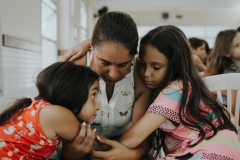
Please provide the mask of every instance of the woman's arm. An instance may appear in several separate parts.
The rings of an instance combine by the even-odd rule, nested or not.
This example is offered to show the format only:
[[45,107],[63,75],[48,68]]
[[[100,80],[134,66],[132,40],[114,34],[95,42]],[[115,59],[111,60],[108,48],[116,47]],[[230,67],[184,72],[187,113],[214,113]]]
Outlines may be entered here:
[[[139,72],[139,63],[136,59],[136,64],[134,70],[134,86],[135,84],[134,90],[135,102],[133,107],[132,120],[132,126],[134,126],[141,118],[144,115],[148,108],[150,104],[151,96],[151,90],[146,87]],[[131,159],[139,159],[147,154],[150,150],[152,146],[150,137],[146,137],[146,139],[134,149],[132,147],[131,154],[134,155],[136,155]],[[124,132],[123,136],[125,134]]]
[[140,74],[139,69],[139,62],[137,58],[134,70],[134,86],[135,84],[134,91],[135,101],[133,109],[132,118],[132,125],[136,124],[137,121],[144,115],[148,108],[151,102],[151,90],[147,88]]
[[90,47],[90,43],[91,41],[92,40],[89,39],[85,40],[81,42],[77,45],[72,48],[65,54],[63,56],[61,59],[61,61],[65,62],[67,61],[74,62],[78,64],[86,64],[85,59],[86,61],[86,54],[88,51]]
[[133,153],[132,150],[118,142],[114,140],[104,139],[96,139],[101,143],[110,146],[111,146],[111,150],[107,151],[100,151],[92,150],[91,152],[94,157],[98,157],[98,158],[106,160],[113,160],[111,159],[118,160],[138,160],[140,159],[138,155],[136,155],[134,151]]

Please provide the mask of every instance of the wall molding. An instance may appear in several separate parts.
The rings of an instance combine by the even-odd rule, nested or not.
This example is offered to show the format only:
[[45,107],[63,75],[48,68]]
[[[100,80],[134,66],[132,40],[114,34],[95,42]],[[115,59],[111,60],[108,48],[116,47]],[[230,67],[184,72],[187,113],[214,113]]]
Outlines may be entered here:
[[14,37],[7,35],[3,34],[2,37],[2,45],[4,46],[20,49],[26,50],[33,51],[37,52],[42,53],[42,46],[39,44],[25,40]]

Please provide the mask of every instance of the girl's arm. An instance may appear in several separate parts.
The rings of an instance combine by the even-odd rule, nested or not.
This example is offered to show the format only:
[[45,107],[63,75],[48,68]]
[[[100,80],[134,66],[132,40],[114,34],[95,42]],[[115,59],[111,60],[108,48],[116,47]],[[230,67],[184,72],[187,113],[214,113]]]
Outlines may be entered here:
[[42,108],[39,114],[39,120],[42,128],[47,137],[48,138],[54,140],[52,139],[56,139],[60,137],[66,140],[70,141],[74,139],[79,132],[81,128],[81,124],[80,123],[74,114],[68,109],[60,106],[54,105],[49,105]]
[[151,102],[151,90],[147,88],[139,72],[139,61],[140,60],[136,59],[136,64],[134,68],[134,86],[135,84],[134,90],[135,102],[133,107],[132,120],[132,125],[136,124],[145,113],[147,110]]
[[94,143],[95,139],[95,133],[88,125],[84,125],[84,123],[80,124],[80,123],[72,112],[66,108],[60,106],[54,105],[49,105],[42,108],[39,114],[39,120],[42,128],[47,138],[54,140],[60,137],[63,138],[62,143],[62,147],[61,145],[58,149],[59,154],[66,159],[77,159],[82,157],[88,153],[89,153]]
[[138,146],[140,144],[155,130],[165,121],[166,121],[166,117],[153,113],[147,113],[132,127],[121,137],[120,142],[129,148],[134,148]]
[[200,58],[196,55],[192,54],[192,59],[195,66],[199,72],[205,71],[207,68],[203,63]]

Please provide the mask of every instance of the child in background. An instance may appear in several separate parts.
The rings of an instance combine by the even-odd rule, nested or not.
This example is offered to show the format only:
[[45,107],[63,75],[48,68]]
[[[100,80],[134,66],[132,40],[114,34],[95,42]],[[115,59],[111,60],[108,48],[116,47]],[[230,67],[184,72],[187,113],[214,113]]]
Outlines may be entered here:
[[[211,50],[209,47],[208,42],[205,40],[203,40],[205,44],[205,49],[207,56],[210,54]],[[205,62],[207,61],[207,57],[206,56],[206,61]],[[207,63],[205,63],[205,64],[206,64]]]
[[207,56],[206,49],[206,44],[204,40],[197,38],[189,38],[189,41],[191,45],[192,51],[192,59],[195,66],[199,72],[202,72],[206,70],[206,60]]
[[37,78],[36,84],[39,94],[37,97],[19,99],[12,105],[0,114],[0,158],[5,159],[48,159],[55,150],[57,145],[61,142],[61,138],[65,139],[69,141],[73,140],[79,132],[79,130],[86,130],[92,134],[93,139],[89,145],[92,146],[94,142],[95,133],[87,126],[86,122],[91,124],[96,115],[96,113],[99,108],[97,100],[97,96],[99,91],[99,84],[98,80],[99,76],[93,71],[91,69],[84,66],[80,66],[70,62],[59,62],[53,64],[40,72]]
[[[126,132],[120,140],[121,143],[130,148],[134,148],[140,144],[144,139],[157,129],[154,149],[158,152],[153,156],[157,156],[162,146],[166,156],[165,159],[188,159],[193,160],[198,159],[238,159],[240,156],[240,145],[236,129],[230,120],[230,116],[224,106],[218,103],[214,97],[205,85],[202,79],[194,68],[194,65],[191,59],[191,51],[190,46],[183,32],[176,27],[169,25],[167,26],[161,26],[154,29],[147,33],[142,39],[140,43],[140,47],[139,58],[141,62],[140,72],[147,87],[154,90],[153,98],[153,102],[148,109],[145,115],[133,126]],[[104,143],[110,140],[98,140]]]
[[[231,29],[232,30],[227,30],[219,32],[216,38],[214,46],[211,53],[209,57],[209,63],[208,68],[205,73],[204,75],[207,76],[229,73],[240,73],[240,34],[237,30]],[[233,96],[232,103],[232,117],[234,118],[235,112],[234,114],[235,108],[236,96],[237,92],[236,91],[232,91],[232,98]],[[224,106],[227,106],[227,101],[226,92],[221,93],[224,95],[222,98]]]
[[236,30],[230,29],[232,30],[227,30],[219,32],[216,38],[214,46],[212,50],[212,52],[209,57],[209,63],[208,68],[205,74],[208,76],[213,75],[228,73],[240,73],[240,33]]

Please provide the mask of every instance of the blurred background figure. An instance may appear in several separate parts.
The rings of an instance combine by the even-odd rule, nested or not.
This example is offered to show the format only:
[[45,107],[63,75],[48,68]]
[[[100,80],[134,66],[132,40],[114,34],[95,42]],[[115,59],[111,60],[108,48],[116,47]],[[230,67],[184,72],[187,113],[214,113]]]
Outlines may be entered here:
[[[236,30],[232,29],[228,30],[220,31],[217,36],[215,42],[214,46],[211,53],[208,58],[209,64],[207,68],[208,68],[203,75],[208,76],[221,74],[232,73],[240,73],[240,32]],[[233,91],[232,94],[233,99],[232,100],[232,118],[234,118],[235,112],[234,114],[235,109],[236,95],[236,91]],[[226,107],[227,106],[227,102],[226,93],[221,93],[224,95],[223,98],[223,103]]]
[[237,30],[238,31],[240,32],[240,27],[238,27]]
[[[206,70],[206,66],[207,52],[209,52],[209,48],[207,42],[203,40],[198,38],[193,37],[188,39],[191,45],[192,51],[192,59],[196,68],[199,72],[202,72]],[[207,50],[206,48],[207,45]]]

